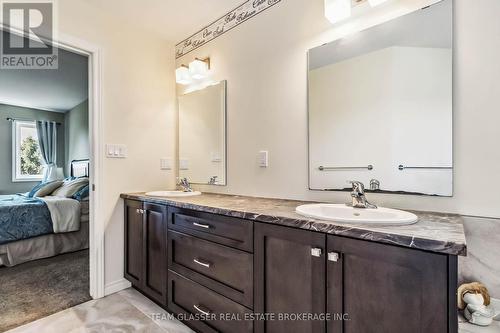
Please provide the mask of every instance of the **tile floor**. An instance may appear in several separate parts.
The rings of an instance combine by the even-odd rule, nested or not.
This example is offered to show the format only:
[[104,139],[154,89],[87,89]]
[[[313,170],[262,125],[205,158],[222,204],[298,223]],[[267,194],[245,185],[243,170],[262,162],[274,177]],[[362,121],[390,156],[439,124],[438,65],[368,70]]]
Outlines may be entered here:
[[[190,329],[175,319],[165,319],[169,316],[164,310],[135,290],[130,288],[99,300],[90,301],[47,317],[9,331],[7,333],[88,333],[121,332],[125,333],[132,332],[157,333],[194,333]],[[490,327],[481,327],[469,324],[461,316],[459,327],[459,333],[500,333],[500,322],[496,321]]]
[[181,333],[192,333],[193,331],[175,319],[169,320],[164,318],[169,314],[134,289],[128,289],[101,299],[87,302],[9,331],[8,333],[77,333],[90,332],[94,333],[114,332]]

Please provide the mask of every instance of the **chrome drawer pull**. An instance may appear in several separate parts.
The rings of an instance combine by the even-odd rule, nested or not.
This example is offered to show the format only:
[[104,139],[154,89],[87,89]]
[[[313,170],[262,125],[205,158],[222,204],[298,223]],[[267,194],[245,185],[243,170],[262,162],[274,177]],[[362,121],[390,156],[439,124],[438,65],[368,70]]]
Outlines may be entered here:
[[209,225],[196,223],[197,222],[193,222],[193,225],[199,227],[207,229],[211,228],[210,227]]
[[335,252],[332,252],[328,253],[328,261],[334,262],[338,262],[340,258],[340,254]]
[[199,312],[206,316],[209,316],[211,313],[209,311],[205,311],[200,308],[199,305],[194,305],[193,307]]
[[192,260],[194,261],[194,262],[199,265],[203,266],[207,268],[210,268],[211,265],[208,263],[203,262],[196,258]]
[[142,209],[136,209],[136,213],[139,214],[144,214],[144,210]]

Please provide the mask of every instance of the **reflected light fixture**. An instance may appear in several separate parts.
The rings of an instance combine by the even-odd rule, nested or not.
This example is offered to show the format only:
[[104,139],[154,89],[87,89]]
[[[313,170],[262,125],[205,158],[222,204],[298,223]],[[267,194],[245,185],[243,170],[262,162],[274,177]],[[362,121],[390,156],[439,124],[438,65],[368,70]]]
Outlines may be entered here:
[[368,0],[369,3],[371,7],[374,7],[383,3],[389,0]]
[[333,24],[348,18],[351,16],[351,12],[352,2],[351,0],[325,0],[324,4],[325,6],[325,17]]
[[208,58],[203,59],[195,58],[195,60],[190,63],[189,64],[189,70],[190,74],[193,79],[198,80],[204,79],[208,77],[208,72],[210,68],[210,58],[206,57]]
[[176,81],[178,84],[187,85],[191,84],[193,80],[192,79],[189,69],[186,65],[181,65],[181,67],[177,68],[175,72],[176,76]]

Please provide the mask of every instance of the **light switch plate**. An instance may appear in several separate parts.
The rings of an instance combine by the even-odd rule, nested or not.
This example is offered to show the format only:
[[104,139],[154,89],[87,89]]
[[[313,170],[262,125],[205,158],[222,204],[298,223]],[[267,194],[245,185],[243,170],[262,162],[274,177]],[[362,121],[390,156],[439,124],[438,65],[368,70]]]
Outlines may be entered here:
[[189,170],[189,160],[187,159],[182,158],[180,159],[179,160],[179,169],[182,170]]
[[168,158],[161,158],[160,161],[160,170],[171,170],[172,168],[172,160]]
[[259,151],[258,156],[258,164],[260,167],[267,168],[269,165],[269,152],[267,151]]
[[106,157],[111,158],[126,158],[128,155],[128,150],[126,145],[120,144],[107,144],[106,147]]

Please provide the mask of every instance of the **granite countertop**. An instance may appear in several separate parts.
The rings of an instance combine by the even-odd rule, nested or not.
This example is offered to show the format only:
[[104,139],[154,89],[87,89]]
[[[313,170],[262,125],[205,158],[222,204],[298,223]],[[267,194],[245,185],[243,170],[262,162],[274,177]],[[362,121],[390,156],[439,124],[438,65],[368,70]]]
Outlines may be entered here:
[[420,220],[415,224],[402,226],[375,226],[369,225],[337,223],[308,218],[295,213],[295,208],[299,205],[312,203],[301,201],[252,197],[232,195],[205,193],[199,196],[171,198],[150,197],[142,193],[121,194],[123,199],[132,199],[156,203],[168,204],[172,206],[257,221],[322,232],[342,236],[396,245],[440,253],[466,256],[466,243],[462,218],[458,215],[429,212],[414,212]]

